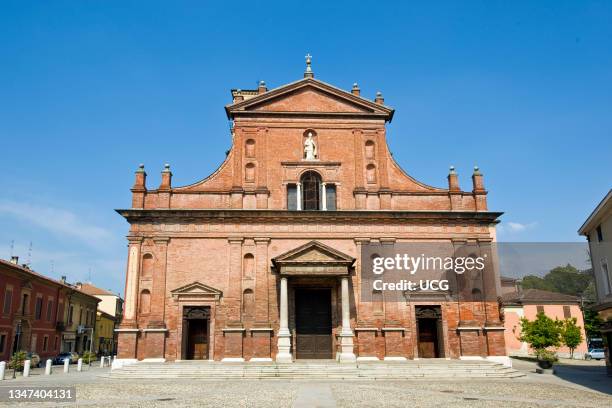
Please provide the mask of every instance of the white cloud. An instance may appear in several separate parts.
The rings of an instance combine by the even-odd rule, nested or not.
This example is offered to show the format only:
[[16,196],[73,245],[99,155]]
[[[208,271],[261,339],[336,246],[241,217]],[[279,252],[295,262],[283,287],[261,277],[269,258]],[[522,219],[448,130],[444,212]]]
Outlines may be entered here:
[[77,238],[82,242],[93,247],[105,244],[115,236],[109,230],[89,223],[84,219],[73,212],[63,209],[4,200],[0,202],[0,213],[24,220],[55,234]]
[[533,228],[537,225],[537,222],[526,223],[512,222],[511,221],[504,223],[500,224],[497,228],[498,232],[503,233],[520,233],[529,230]]

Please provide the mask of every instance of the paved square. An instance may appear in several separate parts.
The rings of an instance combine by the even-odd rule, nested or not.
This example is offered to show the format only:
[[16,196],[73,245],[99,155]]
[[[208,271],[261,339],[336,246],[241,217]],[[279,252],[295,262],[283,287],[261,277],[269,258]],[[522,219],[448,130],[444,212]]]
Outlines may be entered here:
[[[77,406],[106,407],[296,407],[486,407],[612,407],[612,380],[605,375],[605,367],[597,362],[576,362],[559,365],[556,375],[540,375],[533,373],[533,363],[515,361],[515,367],[526,372],[528,376],[517,379],[370,381],[245,380],[226,380],[222,381],[182,379],[162,380],[113,379],[108,377],[109,369],[92,368],[80,373],[73,371],[66,375],[58,371],[48,378],[39,371],[35,369],[31,378],[8,379],[0,383],[1,387],[34,385],[77,385]],[[57,404],[51,403],[4,403],[4,406],[36,407],[59,406],[75,406],[74,403]]]

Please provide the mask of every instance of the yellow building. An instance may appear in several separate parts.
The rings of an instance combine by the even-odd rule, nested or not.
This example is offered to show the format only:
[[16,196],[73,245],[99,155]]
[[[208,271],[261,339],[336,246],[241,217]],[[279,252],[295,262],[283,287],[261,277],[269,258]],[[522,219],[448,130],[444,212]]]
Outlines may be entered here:
[[94,339],[94,352],[100,355],[110,355],[113,353],[114,341],[115,317],[99,310],[98,309],[96,320]]
[[123,310],[123,300],[120,296],[109,291],[95,286],[90,283],[79,283],[78,288],[82,291],[101,300],[97,310],[94,338],[94,350],[97,354],[114,355],[117,348],[117,336],[114,331],[120,323]]

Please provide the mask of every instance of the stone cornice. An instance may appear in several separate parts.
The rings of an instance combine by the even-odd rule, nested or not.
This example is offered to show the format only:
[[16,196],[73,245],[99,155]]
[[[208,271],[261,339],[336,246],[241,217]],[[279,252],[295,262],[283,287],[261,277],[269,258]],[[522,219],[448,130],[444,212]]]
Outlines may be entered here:
[[479,223],[497,223],[497,218],[503,214],[502,212],[477,211],[405,211],[351,210],[329,211],[296,211],[263,209],[257,210],[231,209],[117,209],[116,211],[129,222],[171,220],[206,219],[221,219],[252,220],[256,219],[261,221],[270,220],[284,220],[302,222],[315,220],[324,221],[352,221],[359,220],[364,222],[381,221],[436,220],[455,221],[475,221]]

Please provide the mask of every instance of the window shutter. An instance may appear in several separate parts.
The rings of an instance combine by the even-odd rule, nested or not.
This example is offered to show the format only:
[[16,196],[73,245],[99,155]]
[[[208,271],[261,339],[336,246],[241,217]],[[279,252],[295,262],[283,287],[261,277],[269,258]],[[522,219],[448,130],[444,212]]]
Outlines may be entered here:
[[327,210],[331,211],[335,211],[337,209],[336,206],[336,186],[332,184],[327,184],[326,187],[326,202]]
[[288,185],[287,188],[287,209],[293,211],[297,210],[297,190],[296,185]]
[[570,306],[564,305],[563,308],[564,318],[567,319],[572,317],[571,314]]

